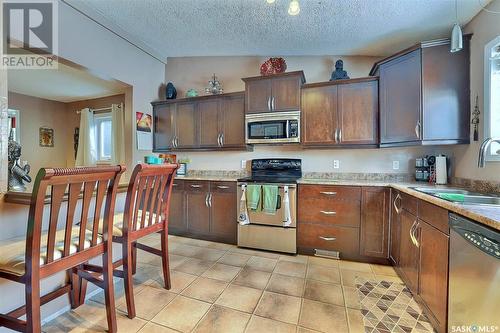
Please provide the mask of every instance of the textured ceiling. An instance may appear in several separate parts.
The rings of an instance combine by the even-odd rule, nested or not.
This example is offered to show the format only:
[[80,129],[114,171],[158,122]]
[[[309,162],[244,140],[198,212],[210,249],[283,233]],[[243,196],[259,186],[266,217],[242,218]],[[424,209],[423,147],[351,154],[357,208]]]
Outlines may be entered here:
[[59,63],[57,70],[27,70],[23,69],[15,70],[8,70],[8,85],[9,91],[36,97],[63,102],[70,102],[107,96],[124,93],[127,86],[123,83],[113,80],[103,79],[95,76],[88,72]]
[[[119,34],[160,58],[184,56],[257,55],[371,55],[378,56],[387,55],[421,40],[448,36],[455,19],[455,0],[300,0],[301,12],[296,16],[287,15],[288,0],[276,0],[273,5],[262,0],[63,0],[67,3]],[[480,11],[479,1],[486,5],[488,0],[458,0],[459,20],[463,25]]]

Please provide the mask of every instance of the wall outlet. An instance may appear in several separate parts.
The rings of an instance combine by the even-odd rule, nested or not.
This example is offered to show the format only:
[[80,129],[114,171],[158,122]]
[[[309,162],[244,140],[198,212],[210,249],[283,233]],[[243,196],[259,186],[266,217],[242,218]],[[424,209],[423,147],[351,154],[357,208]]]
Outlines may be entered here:
[[398,162],[397,160],[392,162],[392,166],[393,170],[399,170],[400,166],[399,160]]
[[340,160],[334,160],[333,163],[333,168],[335,169],[339,169],[340,167]]
[[246,169],[247,161],[248,160],[241,160],[241,167],[240,165],[241,169]]

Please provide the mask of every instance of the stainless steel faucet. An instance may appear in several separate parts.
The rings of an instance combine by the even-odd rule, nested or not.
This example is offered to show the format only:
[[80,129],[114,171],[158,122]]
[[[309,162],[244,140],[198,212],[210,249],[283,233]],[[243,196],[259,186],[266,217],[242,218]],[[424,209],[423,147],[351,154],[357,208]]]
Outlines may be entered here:
[[493,142],[499,143],[500,145],[500,137],[495,137],[493,138],[489,138],[483,141],[480,148],[479,152],[478,163],[478,167],[480,168],[484,168],[485,166],[485,156],[487,152],[488,149]]

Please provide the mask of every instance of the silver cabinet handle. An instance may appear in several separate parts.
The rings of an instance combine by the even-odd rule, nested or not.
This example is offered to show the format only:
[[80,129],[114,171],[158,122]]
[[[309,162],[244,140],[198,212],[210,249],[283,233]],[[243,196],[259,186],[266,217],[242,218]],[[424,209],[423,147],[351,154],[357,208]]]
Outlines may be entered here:
[[398,215],[399,214],[401,213],[401,205],[399,208],[396,204],[396,203],[399,199],[401,203],[401,197],[399,193],[398,193],[396,197],[393,202],[393,205]]
[[336,239],[336,237],[320,236],[318,237],[321,239],[327,241],[335,241]]
[[337,192],[329,191],[321,191],[320,193],[325,195],[329,195],[333,196],[337,194]]
[[410,237],[413,244],[417,247],[419,247],[419,245],[415,235],[414,236],[414,231],[418,225],[418,221],[416,220],[415,220],[410,229],[409,234],[410,232]]
[[338,143],[338,128],[336,128],[334,134],[334,142],[337,143]]
[[415,132],[418,139],[420,139],[420,127],[421,125],[420,120],[418,120],[416,125],[415,128]]
[[201,188],[202,186],[203,185],[194,184],[189,185],[193,188]]
[[217,185],[217,188],[222,189],[228,189],[229,187],[230,186]]
[[221,133],[220,137],[221,147],[224,145],[224,133]]
[[208,206],[211,207],[212,207],[212,193],[209,193],[208,202]]
[[275,97],[273,96],[271,100],[271,109],[274,110],[275,108]]
[[419,240],[418,242],[416,232],[419,227],[420,222],[419,224],[418,220],[413,230],[413,234],[414,242],[415,246],[418,248],[420,247]]
[[177,183],[173,183],[172,186],[175,187],[179,185]]
[[205,201],[206,207],[209,207],[208,199],[209,197],[209,193],[207,193],[206,196]]
[[271,105],[271,98],[269,95],[267,103],[268,109],[270,112],[272,110]]
[[336,212],[334,211],[325,211],[321,210],[320,212],[325,215],[336,215]]
[[219,133],[217,136],[217,143],[220,148],[221,145],[220,138],[221,134]]
[[338,141],[338,143],[341,143],[342,141],[342,130],[343,129],[339,128]]
[[171,144],[172,148],[175,148],[175,137],[173,137],[171,141]]

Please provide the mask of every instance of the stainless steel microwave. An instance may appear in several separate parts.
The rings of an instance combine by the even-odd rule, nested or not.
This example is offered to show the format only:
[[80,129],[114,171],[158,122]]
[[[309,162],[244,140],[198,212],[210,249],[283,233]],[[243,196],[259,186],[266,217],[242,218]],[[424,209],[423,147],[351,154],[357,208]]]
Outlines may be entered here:
[[246,139],[246,144],[271,144],[294,143],[300,143],[300,111],[292,111],[290,112],[272,112],[249,114],[245,115]]

